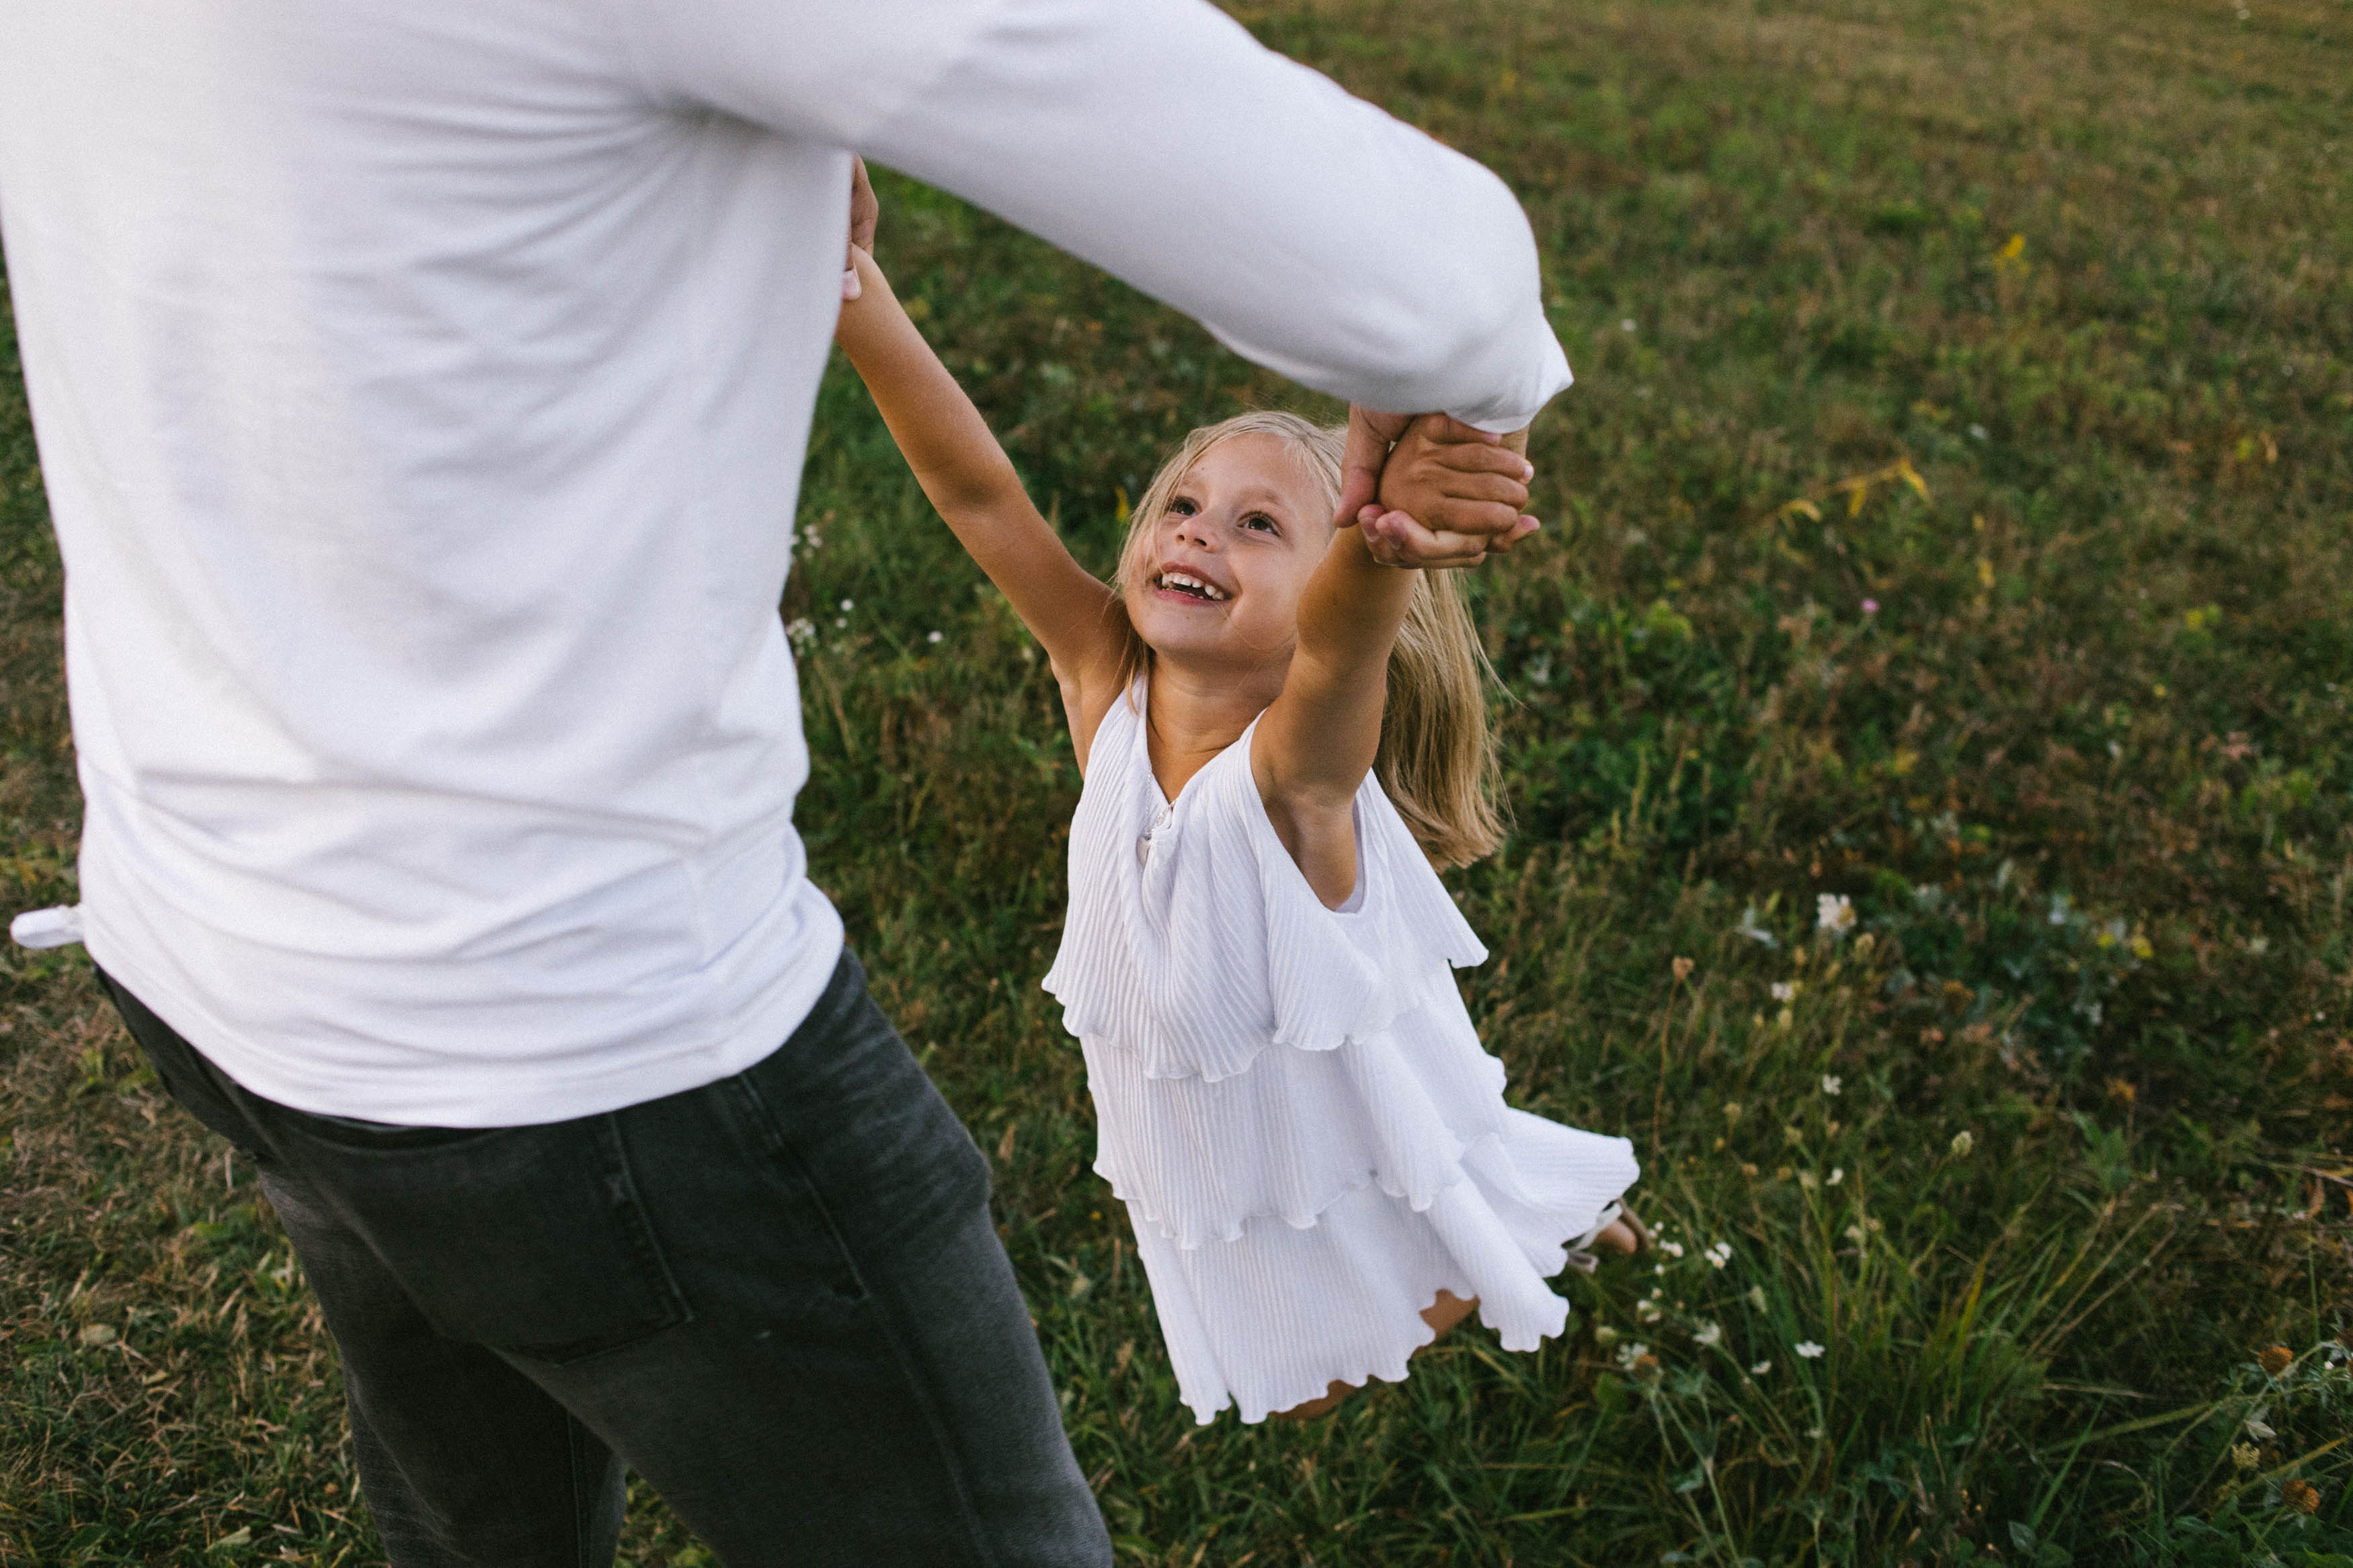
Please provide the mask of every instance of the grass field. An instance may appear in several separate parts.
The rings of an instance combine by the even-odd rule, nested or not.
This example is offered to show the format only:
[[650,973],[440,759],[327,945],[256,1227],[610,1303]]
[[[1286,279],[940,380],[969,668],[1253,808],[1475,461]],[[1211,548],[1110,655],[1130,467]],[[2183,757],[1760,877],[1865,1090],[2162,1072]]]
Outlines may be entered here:
[[[1514,1356],[1472,1328],[1319,1426],[1197,1429],[1176,1402],[1121,1214],[1095,1176],[1080,1060],[1039,986],[1060,926],[1060,838],[1078,787],[1046,668],[907,481],[854,380],[829,383],[802,507],[807,549],[789,592],[818,768],[801,820],[884,1001],[999,1166],[1001,1215],[1124,1563],[2353,1564],[2353,6],[2343,0],[1847,0],[1390,5],[1312,0],[1244,11],[1255,31],[1499,169],[1530,207],[1578,385],[1537,426],[1543,540],[1473,584],[1500,691],[1516,835],[1456,883],[1496,957],[1465,981],[1521,1104],[1638,1141],[1661,1256],[1567,1285],[1580,1310],[1566,1340]],[[372,1562],[322,1325],[250,1179],[161,1098],[73,952],[0,957],[0,1563]],[[1083,558],[1109,564],[1117,507],[1187,426],[1262,402],[1320,408],[1145,300],[952,200],[888,181],[881,255]],[[0,863],[19,907],[69,898],[77,808],[58,665],[59,575],[15,376],[0,393]],[[682,1568],[710,1560],[649,1496],[633,1511],[627,1559]],[[1820,930],[1823,896],[1849,900],[1852,931]]]

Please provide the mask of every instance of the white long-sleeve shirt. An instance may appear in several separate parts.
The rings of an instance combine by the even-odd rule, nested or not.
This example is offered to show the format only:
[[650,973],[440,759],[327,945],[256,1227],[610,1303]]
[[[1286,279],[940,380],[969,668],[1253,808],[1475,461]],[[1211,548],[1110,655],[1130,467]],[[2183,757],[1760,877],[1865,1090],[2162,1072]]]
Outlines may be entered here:
[[0,10],[0,216],[44,476],[67,566],[67,666],[83,792],[82,917],[92,957],[250,1090],[305,1110],[390,1121],[481,1127],[584,1115],[707,1083],[760,1059],[804,1018],[839,955],[840,921],[807,880],[792,805],[808,770],[793,665],[776,615],[812,406],[837,313],[850,148],[989,207],[1199,318],[1236,350],[1313,386],[1380,408],[1451,410],[1493,429],[1522,425],[1568,377],[1540,307],[1535,251],[1520,209],[1493,176],[1254,42],[1200,0],[15,0]]

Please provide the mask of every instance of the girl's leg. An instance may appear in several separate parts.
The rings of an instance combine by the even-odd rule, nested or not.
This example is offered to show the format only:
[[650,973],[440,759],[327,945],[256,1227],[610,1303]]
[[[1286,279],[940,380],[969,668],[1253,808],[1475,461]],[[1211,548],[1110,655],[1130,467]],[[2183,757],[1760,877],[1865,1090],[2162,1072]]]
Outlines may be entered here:
[[1626,1255],[1634,1254],[1649,1245],[1651,1237],[1647,1228],[1630,1210],[1627,1210],[1594,1237],[1593,1246],[1597,1248]]
[[[1433,1331],[1435,1338],[1442,1338],[1474,1310],[1478,1303],[1475,1298],[1465,1300],[1441,1289],[1430,1308],[1423,1310],[1421,1316]],[[1309,1419],[1330,1413],[1359,1386],[1335,1380],[1324,1395],[1276,1414],[1285,1419]]]
[[[1590,1245],[1595,1248],[1630,1256],[1649,1244],[1650,1233],[1631,1210],[1623,1210],[1620,1216],[1593,1236]],[[1476,1310],[1476,1298],[1466,1300],[1441,1289],[1431,1305],[1420,1314],[1434,1332],[1433,1344]],[[1276,1414],[1283,1419],[1309,1419],[1329,1414],[1359,1386],[1335,1380],[1324,1395]]]

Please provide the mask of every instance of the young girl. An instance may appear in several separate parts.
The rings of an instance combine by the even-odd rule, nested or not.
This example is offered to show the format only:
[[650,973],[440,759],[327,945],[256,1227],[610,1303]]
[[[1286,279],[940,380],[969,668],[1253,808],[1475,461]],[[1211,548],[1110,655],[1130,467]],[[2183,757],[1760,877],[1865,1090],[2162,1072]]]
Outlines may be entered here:
[[[1565,1327],[1567,1307],[1544,1282],[1596,1243],[1631,1251],[1638,1237],[1617,1201],[1639,1173],[1630,1145],[1506,1107],[1503,1066],[1483,1052],[1451,973],[1486,957],[1432,868],[1476,860],[1499,841],[1478,643],[1454,578],[1377,564],[1357,526],[1335,531],[1343,437],[1286,414],[1250,414],[1191,435],[1136,505],[1113,584],[1087,574],[1029,502],[1004,453],[862,250],[851,253],[859,283],[838,333],[931,501],[1050,655],[1085,784],[1070,837],[1070,904],[1060,953],[1045,981],[1082,1043],[1100,1124],[1098,1171],[1127,1205],[1183,1399],[1204,1425],[1232,1402],[1245,1422],[1324,1410],[1372,1376],[1402,1381],[1409,1355],[1475,1309],[1508,1349],[1530,1350]],[[1525,463],[1468,428],[1423,420],[1395,448],[1381,480],[1381,506],[1426,519],[1461,502],[1525,504]]]

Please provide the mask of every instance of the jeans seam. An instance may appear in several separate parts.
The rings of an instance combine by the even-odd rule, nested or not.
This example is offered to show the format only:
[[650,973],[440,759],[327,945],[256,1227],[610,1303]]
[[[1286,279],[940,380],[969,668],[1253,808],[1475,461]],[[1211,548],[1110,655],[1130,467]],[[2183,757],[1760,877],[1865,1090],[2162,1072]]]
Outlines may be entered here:
[[893,1311],[868,1284],[859,1257],[807,1164],[786,1138],[764,1098],[747,1074],[737,1079],[757,1115],[758,1123],[776,1157],[788,1162],[825,1225],[839,1254],[851,1269],[865,1297],[874,1304],[878,1321],[902,1380],[915,1399],[937,1454],[954,1489],[957,1510],[977,1561],[987,1568],[998,1561],[974,1503],[968,1480],[925,1380],[918,1374],[895,1322]]
[[651,1216],[646,1212],[628,1158],[618,1111],[601,1117],[596,1138],[605,1157],[607,1178],[618,1184],[619,1225],[648,1280],[665,1300],[661,1321],[649,1327],[645,1337],[693,1321],[695,1315],[653,1233]]
[[565,1414],[574,1506],[575,1555],[576,1568],[607,1568],[603,1564],[592,1561],[595,1498],[587,1481],[582,1423],[567,1409]]
[[812,1204],[840,1263],[847,1268],[862,1299],[873,1297],[847,1236],[822,1195],[808,1167],[784,1135],[766,1101],[748,1075],[740,1075],[728,1085],[739,1089],[751,1112],[751,1121],[769,1157],[786,1164]]

